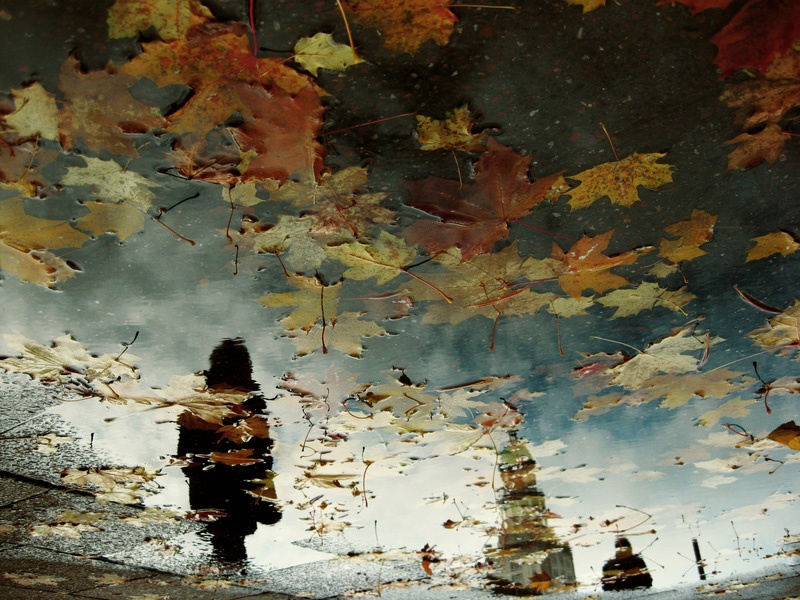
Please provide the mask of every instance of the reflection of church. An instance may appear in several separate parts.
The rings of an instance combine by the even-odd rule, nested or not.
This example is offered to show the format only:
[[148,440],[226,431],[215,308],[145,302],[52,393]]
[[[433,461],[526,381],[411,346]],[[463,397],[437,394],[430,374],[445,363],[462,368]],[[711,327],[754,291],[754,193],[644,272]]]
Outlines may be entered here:
[[497,592],[512,595],[524,596],[559,591],[575,586],[576,581],[572,553],[568,545],[559,541],[548,524],[548,519],[556,516],[547,509],[544,495],[536,486],[536,472],[539,468],[525,444],[512,432],[511,440],[500,453],[499,469],[503,487],[499,492],[498,504],[500,512],[501,523],[496,547],[487,551],[487,557],[493,568],[490,578]]

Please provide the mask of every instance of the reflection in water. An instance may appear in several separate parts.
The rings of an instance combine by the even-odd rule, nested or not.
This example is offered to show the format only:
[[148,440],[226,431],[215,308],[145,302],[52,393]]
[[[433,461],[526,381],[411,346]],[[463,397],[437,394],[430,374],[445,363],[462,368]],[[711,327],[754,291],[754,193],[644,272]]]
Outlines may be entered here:
[[644,560],[640,555],[634,554],[630,543],[627,537],[618,536],[615,540],[616,556],[604,563],[602,571],[602,586],[604,590],[609,591],[627,590],[637,588],[648,588],[652,586],[652,578]]
[[252,378],[252,365],[248,351],[242,340],[225,339],[215,348],[210,357],[211,367],[205,373],[207,388],[216,392],[249,392],[242,403],[226,407],[226,417],[218,419],[187,410],[178,417],[180,429],[177,453],[191,461],[183,470],[188,480],[190,505],[196,511],[221,511],[226,514],[206,526],[213,546],[215,558],[228,563],[238,563],[247,559],[244,538],[255,532],[258,523],[273,524],[280,520],[281,514],[275,503],[276,497],[272,479],[272,443],[266,418],[266,402],[258,392],[258,385]]
[[490,577],[494,582],[495,590],[500,593],[523,596],[564,590],[575,585],[576,581],[572,552],[568,544],[560,542],[548,524],[548,519],[556,516],[546,508],[544,495],[536,485],[536,472],[539,468],[529,451],[524,441],[518,439],[512,430],[510,440],[500,454],[499,470],[503,486],[499,493],[498,503],[501,521],[497,548],[486,553],[495,569]]

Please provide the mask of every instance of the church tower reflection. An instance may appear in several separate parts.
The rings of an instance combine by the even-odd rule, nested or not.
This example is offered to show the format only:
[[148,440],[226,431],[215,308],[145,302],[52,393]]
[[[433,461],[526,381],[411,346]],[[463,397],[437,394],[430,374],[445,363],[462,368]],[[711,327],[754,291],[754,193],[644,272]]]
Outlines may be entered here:
[[496,547],[486,552],[488,560],[493,569],[490,576],[496,592],[510,595],[527,596],[560,591],[574,587],[576,582],[572,551],[568,544],[560,542],[547,521],[556,516],[546,507],[546,497],[536,485],[536,472],[540,469],[528,450],[526,442],[517,438],[516,433],[512,431],[510,442],[501,450],[499,469],[503,487],[499,490],[498,504],[501,522]]

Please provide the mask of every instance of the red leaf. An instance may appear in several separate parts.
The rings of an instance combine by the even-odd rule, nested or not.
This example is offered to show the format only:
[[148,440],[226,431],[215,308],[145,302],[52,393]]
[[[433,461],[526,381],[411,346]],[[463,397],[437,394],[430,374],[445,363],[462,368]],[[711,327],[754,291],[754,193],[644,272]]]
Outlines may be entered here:
[[485,153],[475,165],[475,180],[473,184],[462,184],[457,181],[431,177],[418,181],[406,182],[414,198],[409,204],[440,218],[442,221],[419,221],[405,230],[404,235],[412,243],[424,245],[430,253],[437,253],[455,246],[461,249],[463,262],[474,256],[491,252],[494,243],[508,236],[508,223],[526,215],[543,199],[561,174],[554,174],[531,183],[528,177],[528,170],[531,157],[524,157],[490,139]]
[[658,0],[657,5],[673,4],[678,3],[691,7],[693,15],[712,8],[726,9],[733,0]]
[[731,21],[710,40],[720,49],[715,63],[722,69],[721,78],[727,77],[739,69],[746,68],[756,69],[763,72],[775,58],[787,52],[800,35],[800,3],[796,0],[749,0]]

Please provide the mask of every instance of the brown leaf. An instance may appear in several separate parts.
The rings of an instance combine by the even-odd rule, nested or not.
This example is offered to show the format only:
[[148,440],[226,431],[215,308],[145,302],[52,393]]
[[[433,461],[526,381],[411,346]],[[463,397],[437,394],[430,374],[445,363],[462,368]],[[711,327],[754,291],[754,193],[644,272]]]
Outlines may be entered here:
[[800,450],[800,427],[797,426],[794,421],[789,421],[781,425],[768,434],[768,438],[795,450]]
[[753,134],[744,133],[724,143],[738,145],[729,155],[728,170],[751,168],[765,161],[772,165],[780,157],[788,137],[777,123],[768,122],[763,130]]

